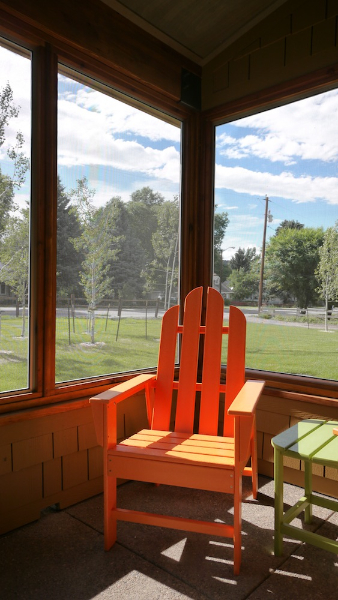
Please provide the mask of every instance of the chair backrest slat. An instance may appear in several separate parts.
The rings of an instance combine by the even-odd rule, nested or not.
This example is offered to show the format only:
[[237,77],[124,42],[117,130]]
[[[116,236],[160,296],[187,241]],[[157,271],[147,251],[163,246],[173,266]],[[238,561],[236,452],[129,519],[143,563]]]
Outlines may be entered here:
[[163,317],[162,322],[159,356],[157,373],[156,392],[152,424],[152,429],[165,430],[169,430],[170,421],[172,398],[175,364],[179,310],[179,306],[174,306],[167,311]]
[[230,306],[229,313],[229,328],[228,351],[226,377],[226,394],[225,403],[224,426],[223,434],[226,436],[234,436],[234,418],[227,414],[228,409],[245,382],[245,357],[246,335],[246,319],[241,310],[234,306]]
[[219,404],[220,396],[221,355],[222,351],[223,316],[224,304],[221,296],[214,288],[208,288],[206,322],[203,357],[202,387],[201,394],[199,425],[199,433],[209,435],[217,435],[218,429]]
[[[179,306],[171,307],[163,317],[153,413],[151,428],[167,431],[171,428],[170,423],[173,391],[177,389],[177,399],[175,425],[175,431],[193,433],[195,416],[196,392],[201,394],[199,417],[199,433],[209,435],[217,435],[218,429],[220,394],[225,392],[224,436],[233,436],[234,424],[234,417],[227,415],[227,410],[245,382],[245,352],[246,320],[244,314],[232,305],[229,310],[229,327],[223,327],[223,314],[224,306],[223,299],[217,290],[208,288],[206,320],[205,326],[201,326],[201,315],[203,287],[195,289],[186,296],[183,325],[179,325]],[[221,384],[221,359],[223,334],[228,334],[228,346],[226,380],[226,385]],[[174,381],[177,335],[182,335],[179,376],[179,381]],[[202,382],[197,382],[200,337],[204,338]]]
[[187,295],[185,302],[185,306],[181,349],[179,382],[177,400],[175,430],[189,433],[193,433],[193,429],[195,410],[196,388],[199,347],[201,316],[201,311],[203,288],[201,287],[195,289]]

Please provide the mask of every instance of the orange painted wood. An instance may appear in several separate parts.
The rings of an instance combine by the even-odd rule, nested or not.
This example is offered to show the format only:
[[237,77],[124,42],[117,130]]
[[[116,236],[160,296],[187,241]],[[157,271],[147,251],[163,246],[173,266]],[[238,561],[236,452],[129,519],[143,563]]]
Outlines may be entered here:
[[199,427],[199,432],[213,435],[217,435],[218,426],[219,406],[221,363],[223,318],[224,304],[221,295],[212,288],[208,289],[206,322],[203,358],[203,369],[200,410]]
[[104,446],[104,406],[102,402],[94,402],[91,406],[97,442],[100,446]]
[[[156,435],[151,435],[154,430],[143,430],[128,438],[129,441],[145,441],[151,444],[158,442],[160,440],[164,443],[169,443],[173,445],[179,444],[185,447],[188,446],[196,447],[197,445],[201,448],[225,449],[229,447],[233,447],[233,438],[229,438],[215,437],[215,439],[211,436],[206,436],[198,434],[186,437],[186,434],[175,435],[177,433],[165,432],[160,432]],[[125,439],[122,444],[126,443]]]
[[155,380],[156,376],[152,374],[141,374],[129,380],[115,386],[99,394],[94,397],[90,398],[89,402],[93,404],[100,402],[108,403],[112,400],[117,403],[132,395],[133,395],[145,388],[151,381]]
[[245,380],[245,354],[246,332],[246,320],[244,314],[236,307],[230,305],[229,314],[229,329],[228,350],[226,380],[226,387],[224,426],[223,434],[231,436],[234,436],[233,423],[233,418],[228,413],[229,408],[236,396],[240,391],[244,384]]
[[333,434],[336,435],[338,435],[338,428],[334,428],[333,430]]
[[111,450],[108,454],[108,471],[109,477],[127,479],[203,490],[227,493],[233,494],[234,473],[233,468],[214,465],[212,468],[208,465],[198,464],[189,464],[177,461],[173,462],[169,459],[148,459],[147,455],[135,457],[129,456],[126,452],[122,452]]
[[[235,307],[230,307],[229,327],[223,327],[223,299],[216,290],[208,289],[205,327],[201,325],[202,288],[197,288],[187,295],[183,324],[178,323],[179,311],[177,306],[168,310],[163,319],[157,376],[141,375],[102,394],[91,400],[98,439],[103,439],[104,450],[105,512],[105,548],[109,549],[116,540],[116,520],[122,520],[202,532],[212,535],[230,536],[234,541],[234,573],[239,574],[241,559],[241,515],[242,475],[251,476],[254,498],[257,494],[257,462],[255,412],[265,382],[245,380],[245,338],[246,322],[243,313]],[[116,478],[128,479],[228,493],[234,496],[234,525],[227,526],[172,517],[118,509],[116,505]],[[117,403],[139,389],[145,389],[150,428],[142,430],[117,444],[116,423]],[[228,334],[228,356],[226,385],[220,383],[222,342],[222,334]],[[225,391],[226,397],[224,435],[218,437],[219,395]],[[174,380],[177,335],[182,336],[179,382]],[[177,406],[174,432],[170,430],[173,390],[177,390]],[[193,432],[197,391],[201,395],[198,433]],[[197,382],[197,370],[201,337],[203,337],[203,357],[202,380]]]
[[228,410],[228,414],[232,415],[245,416],[252,416],[252,414],[255,409],[264,387],[265,382],[261,381],[253,381],[247,380],[239,392]]
[[192,432],[195,412],[195,388],[197,377],[197,371],[199,348],[199,330],[201,319],[201,303],[203,291],[202,286],[189,293],[185,301],[185,306],[183,328],[181,352],[179,384],[177,399],[175,430],[187,432]]
[[147,524],[180,530],[202,533],[215,536],[226,537],[233,538],[233,526],[221,523],[194,520],[192,519],[180,518],[169,516],[124,509],[116,509],[116,518],[122,521]]
[[173,383],[174,375],[177,340],[177,332],[179,313],[179,306],[174,306],[167,311],[164,316],[162,322],[159,356],[154,403],[154,410],[152,428],[159,429],[168,429],[170,422]]
[[146,447],[139,445],[135,441],[135,445],[118,445],[116,452],[128,455],[130,458],[135,457],[135,458],[142,457],[146,454],[147,460],[155,460],[162,459],[166,461],[170,459],[172,463],[182,463],[191,465],[196,464],[203,464],[211,466],[209,467],[220,466],[234,468],[234,456],[228,456],[220,451],[216,451],[218,454],[206,454],[198,451],[179,449],[174,449],[162,447]]

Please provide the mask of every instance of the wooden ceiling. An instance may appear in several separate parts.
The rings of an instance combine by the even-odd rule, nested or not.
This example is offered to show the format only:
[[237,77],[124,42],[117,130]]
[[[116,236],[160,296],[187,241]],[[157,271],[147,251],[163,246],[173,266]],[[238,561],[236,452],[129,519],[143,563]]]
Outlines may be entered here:
[[154,36],[202,66],[251,28],[283,4],[287,0],[140,0],[102,0],[109,6]]

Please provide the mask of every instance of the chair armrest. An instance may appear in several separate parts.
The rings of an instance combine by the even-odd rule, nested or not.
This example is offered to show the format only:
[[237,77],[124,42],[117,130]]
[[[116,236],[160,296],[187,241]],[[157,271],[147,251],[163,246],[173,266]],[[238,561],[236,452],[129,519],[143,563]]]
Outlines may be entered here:
[[248,380],[241,389],[232,403],[228,410],[228,415],[241,416],[250,416],[254,413],[255,409],[264,387],[265,383],[264,381]]
[[105,391],[90,399],[96,435],[98,444],[102,446],[106,445],[110,447],[116,444],[116,437],[117,433],[116,426],[116,417],[117,403],[144,389],[156,379],[156,375],[152,374],[142,374]]
[[94,404],[98,402],[100,403],[107,404],[113,400],[115,404],[134,394],[143,389],[152,381],[156,379],[156,374],[141,374],[133,378],[103,392],[94,397],[90,398],[89,402]]

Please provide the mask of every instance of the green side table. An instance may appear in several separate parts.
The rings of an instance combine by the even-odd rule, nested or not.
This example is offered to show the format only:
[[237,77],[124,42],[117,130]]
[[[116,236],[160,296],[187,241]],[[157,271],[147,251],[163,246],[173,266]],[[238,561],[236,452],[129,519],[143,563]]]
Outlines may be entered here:
[[[289,524],[304,510],[305,512],[305,523],[310,523],[312,518],[312,504],[338,512],[338,501],[328,499],[313,495],[312,490],[312,463],[338,468],[338,436],[336,431],[338,425],[338,421],[325,421],[313,419],[306,419],[271,439],[274,450],[275,505],[275,526],[274,549],[276,557],[282,555],[283,535],[309,543],[334,553],[338,553],[338,541],[331,540],[323,536],[296,527]],[[283,455],[304,460],[305,472],[305,492],[303,497],[285,513],[283,513]]]

